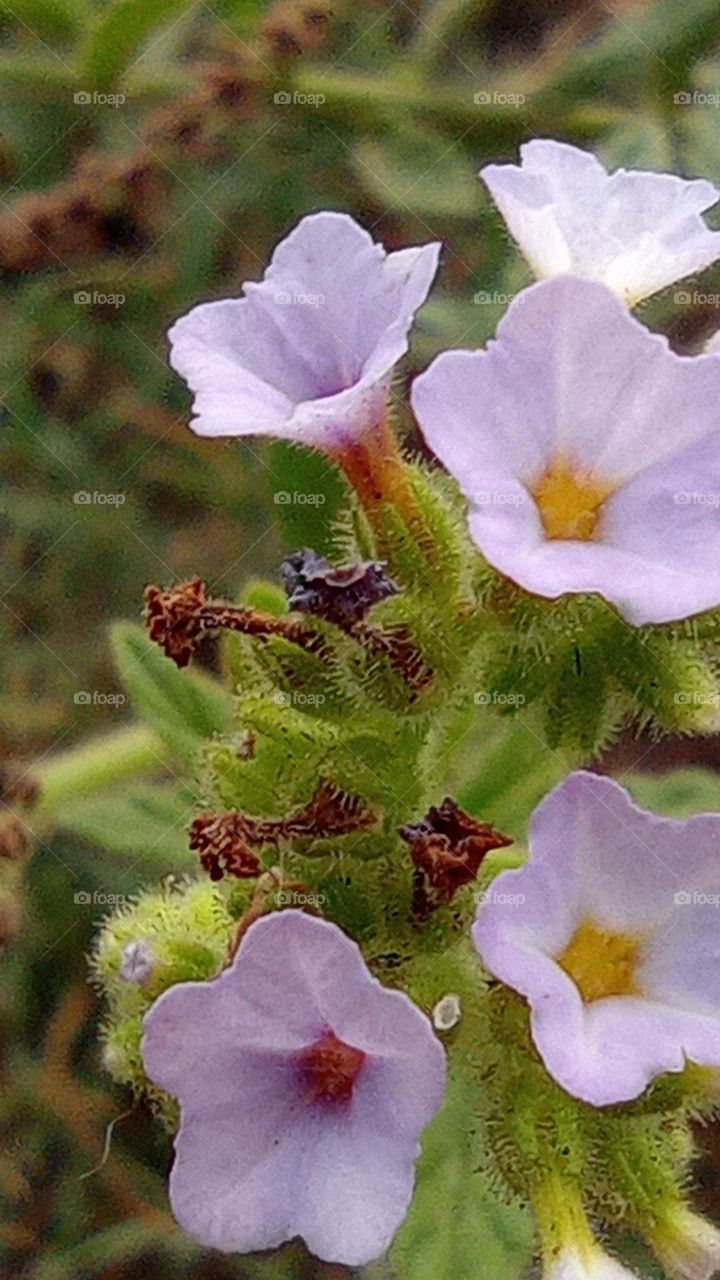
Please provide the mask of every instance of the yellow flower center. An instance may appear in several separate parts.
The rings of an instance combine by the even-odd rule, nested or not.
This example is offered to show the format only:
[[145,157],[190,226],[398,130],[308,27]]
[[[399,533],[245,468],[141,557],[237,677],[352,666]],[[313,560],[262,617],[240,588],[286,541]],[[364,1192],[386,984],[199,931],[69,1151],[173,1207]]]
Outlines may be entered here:
[[639,936],[612,932],[597,925],[589,918],[581,923],[561,956],[557,957],[557,963],[574,981],[585,1003],[613,996],[630,996],[642,994],[637,978],[640,956],[640,940]]
[[594,537],[603,504],[613,491],[615,486],[588,473],[577,470],[561,459],[556,459],[531,491],[539,509],[547,539],[590,540]]

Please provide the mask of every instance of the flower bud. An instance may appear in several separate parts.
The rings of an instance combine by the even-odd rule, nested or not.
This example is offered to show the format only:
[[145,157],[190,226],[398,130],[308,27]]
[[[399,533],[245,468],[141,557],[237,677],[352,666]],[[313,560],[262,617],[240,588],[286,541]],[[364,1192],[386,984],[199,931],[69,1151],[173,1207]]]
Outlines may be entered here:
[[180,982],[215,977],[227,960],[233,924],[222,891],[209,880],[196,881],[168,879],[159,891],[144,893],[104,923],[92,960],[95,978],[106,996],[108,1012],[103,1039],[102,1063],[114,1078],[141,1091],[149,1091],[140,1053],[143,1015],[155,999],[168,988]]
[[543,1270],[543,1280],[635,1280],[634,1274],[607,1254],[597,1244],[583,1248],[577,1247],[568,1247]]
[[564,1179],[551,1175],[544,1182],[536,1194],[535,1209],[541,1236],[544,1267],[542,1274],[543,1280],[636,1280],[634,1274],[604,1251],[593,1236],[578,1188]]
[[654,1231],[649,1234],[650,1242],[670,1280],[710,1280],[720,1268],[720,1231],[712,1224],[681,1204],[676,1206],[662,1218]]
[[139,940],[128,943],[123,950],[119,974],[120,978],[127,982],[141,986],[145,986],[152,976],[156,966],[155,956],[152,946],[144,940]]

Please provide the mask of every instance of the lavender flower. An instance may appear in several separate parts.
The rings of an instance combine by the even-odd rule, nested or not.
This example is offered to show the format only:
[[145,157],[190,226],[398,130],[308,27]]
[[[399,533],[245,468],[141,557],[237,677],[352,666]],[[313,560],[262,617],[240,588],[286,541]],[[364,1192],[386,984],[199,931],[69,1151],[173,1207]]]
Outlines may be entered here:
[[596,1107],[637,1098],[660,1073],[682,1071],[688,1061],[709,1066],[720,1066],[720,936],[717,929],[720,898],[720,814],[704,814],[679,822],[638,809],[619,785],[607,778],[580,771],[569,776],[537,809],[532,826],[530,863],[519,871],[507,871],[494,880],[492,900],[480,908],[473,933],[475,943],[490,972],[526,997],[531,1009],[533,1039],[549,1073],[570,1093]]
[[592,154],[563,143],[535,139],[521,147],[521,165],[488,165],[480,173],[516,241],[538,278],[570,273],[605,282],[631,305],[683,277],[707,267],[720,257],[720,233],[709,230],[700,215],[718,200],[718,190],[706,179],[686,180],[674,175],[620,169],[610,175]]
[[445,1055],[426,1018],[402,992],[386,990],[369,972],[357,947],[334,925],[292,909],[264,917],[249,928],[231,966],[211,983],[183,983],[167,991],[146,1014],[143,1054],[149,1078],[180,1101],[182,1118],[170,1182],[171,1204],[181,1227],[204,1244],[226,1251],[246,1252],[271,1248],[299,1234],[319,1258],[359,1267],[384,1252],[403,1219],[411,1199],[419,1136],[441,1104],[445,1079]]
[[670,350],[664,337],[648,332],[605,286],[571,276],[531,286],[514,300],[487,351],[457,351],[441,354],[413,384],[413,405],[427,441],[458,482],[470,502],[470,530],[476,544],[495,568],[532,593],[554,598],[568,592],[598,592],[635,625],[682,619],[720,603],[720,427],[716,408],[720,394],[720,356],[679,357]]
[[388,254],[349,215],[324,211],[304,218],[276,249],[262,282],[244,285],[245,297],[200,305],[176,322],[170,331],[171,364],[195,392],[193,430],[204,436],[266,435],[296,441],[335,453],[347,448],[383,416],[392,369],[408,348],[408,335],[415,313],[425,300],[437,268],[439,244],[433,243]]

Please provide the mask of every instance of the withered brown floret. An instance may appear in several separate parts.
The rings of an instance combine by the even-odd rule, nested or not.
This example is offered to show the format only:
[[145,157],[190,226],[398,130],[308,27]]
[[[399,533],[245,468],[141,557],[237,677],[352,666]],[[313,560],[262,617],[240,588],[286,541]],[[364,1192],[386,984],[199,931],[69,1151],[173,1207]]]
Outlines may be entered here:
[[193,655],[198,639],[202,633],[222,629],[266,639],[272,636],[279,636],[324,659],[327,655],[327,647],[323,638],[299,622],[210,599],[205,581],[197,578],[167,589],[151,585],[145,591],[145,618],[151,637],[179,667],[187,666]]
[[263,871],[263,865],[255,851],[268,846],[275,848],[295,838],[339,836],[367,828],[375,823],[378,818],[366,806],[362,798],[347,792],[329,780],[321,782],[309,803],[284,818],[257,817],[236,811],[225,814],[206,813],[198,816],[190,827],[190,847],[200,853],[202,864],[213,880],[220,880],[225,873],[240,878],[256,877]]
[[213,881],[218,881],[226,874],[239,878],[254,878],[263,871],[262,863],[247,842],[246,820],[243,814],[234,812],[226,814],[205,813],[195,818],[190,829],[190,848],[199,852],[202,865]]
[[207,587],[203,579],[197,578],[168,589],[163,589],[152,585],[147,587],[145,593],[145,616],[150,636],[180,668],[187,666],[193,655],[197,639],[206,628],[202,615],[203,606],[207,603]]
[[335,566],[311,549],[302,549],[287,557],[282,566],[281,573],[290,608],[303,612],[313,613],[327,621],[343,627],[363,620],[373,606],[383,600],[398,594],[399,588],[386,572],[385,561],[367,561]]
[[440,806],[432,807],[420,822],[402,827],[399,832],[409,846],[414,868],[412,915],[422,920],[439,907],[450,902],[459,890],[476,879],[480,866],[490,851],[510,845],[513,841],[496,830],[491,824],[477,820],[468,814],[450,797],[446,797]]

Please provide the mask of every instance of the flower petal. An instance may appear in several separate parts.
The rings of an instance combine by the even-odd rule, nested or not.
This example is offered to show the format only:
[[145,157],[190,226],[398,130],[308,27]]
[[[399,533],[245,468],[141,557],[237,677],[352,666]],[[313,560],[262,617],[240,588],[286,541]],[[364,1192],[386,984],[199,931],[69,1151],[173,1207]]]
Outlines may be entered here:
[[[470,530],[477,545],[494,567],[530,591],[553,598],[567,592],[599,592],[636,625],[688,617],[720,601],[720,433],[715,408],[720,390],[720,356],[681,357],[674,354],[663,337],[649,333],[606,287],[570,276],[531,287],[515,299],[486,352],[446,352],[413,382],[412,403],[428,444],[456,478],[471,503]],[[541,479],[560,460],[609,491],[594,535],[588,541],[547,537],[534,494]],[[709,495],[708,503],[669,502],[674,493]]]
[[[181,1118],[170,1188],[172,1206],[180,1225],[203,1243],[228,1251],[246,1252],[272,1247],[299,1234],[320,1257],[354,1267],[382,1254],[403,1219],[411,1196],[420,1134],[441,1104],[445,1082],[445,1054],[427,1019],[402,992],[387,990],[370,974],[357,947],[335,925],[292,909],[264,916],[246,932],[232,965],[212,982],[181,984],[165,992],[146,1014],[143,1056],[149,1077],[180,1100]],[[302,1067],[307,1051],[330,1034],[364,1054],[349,1097],[327,1097],[314,1091]]]
[[195,393],[193,429],[201,435],[273,435],[332,449],[341,446],[375,423],[385,404],[388,379],[394,365],[408,348],[408,334],[416,310],[424,301],[437,268],[439,245],[432,244],[389,254],[347,215],[327,212],[305,217],[277,248],[262,282],[246,284],[244,298],[200,305],[176,322],[170,331],[171,363]]
[[[609,779],[581,772],[572,775],[544,801],[533,817],[530,862],[524,869],[504,873],[494,881],[489,901],[480,909],[472,936],[490,972],[526,997],[532,1009],[532,1036],[548,1070],[568,1092],[598,1107],[638,1097],[655,1075],[682,1070],[687,1059],[712,1066],[720,1064],[720,943],[716,929],[707,930],[708,913],[720,899],[720,815],[702,815],[684,822],[659,817],[635,807],[621,787]],[[581,924],[589,920],[608,933],[639,938],[638,994],[605,997],[585,1002],[572,977],[557,963]]]
[[[298,1229],[313,1253],[322,1258],[352,1266],[362,1266],[386,1251],[407,1212],[413,1192],[415,1162],[420,1153],[415,1104],[424,1091],[421,1066],[415,1081],[402,1064],[370,1062],[359,1080],[350,1114],[332,1128],[324,1126],[307,1179],[306,1189],[298,1219]],[[433,1115],[442,1094],[442,1081],[438,1095],[437,1064],[426,1060],[425,1064],[435,1076]]]
[[719,199],[715,186],[704,180],[685,180],[674,175],[621,169],[610,176],[593,155],[563,143],[538,139],[521,146],[521,165],[489,165],[480,172],[512,234],[538,277],[546,277],[568,272],[604,282],[632,304],[683,277],[709,265],[720,257],[720,233],[711,231],[699,215]]
[[[275,1247],[296,1234],[295,1207],[303,1185],[303,1167],[309,1155],[306,1129],[297,1113],[296,1091],[291,1080],[270,1069],[270,1064],[259,1060],[238,1068],[234,1098],[221,1097],[215,1106],[199,1109],[190,1101],[186,1106],[175,1142],[175,1158],[169,1184],[171,1206],[178,1223],[189,1235],[206,1245],[228,1252],[246,1253]],[[208,1078],[206,1088],[215,1087]]]

